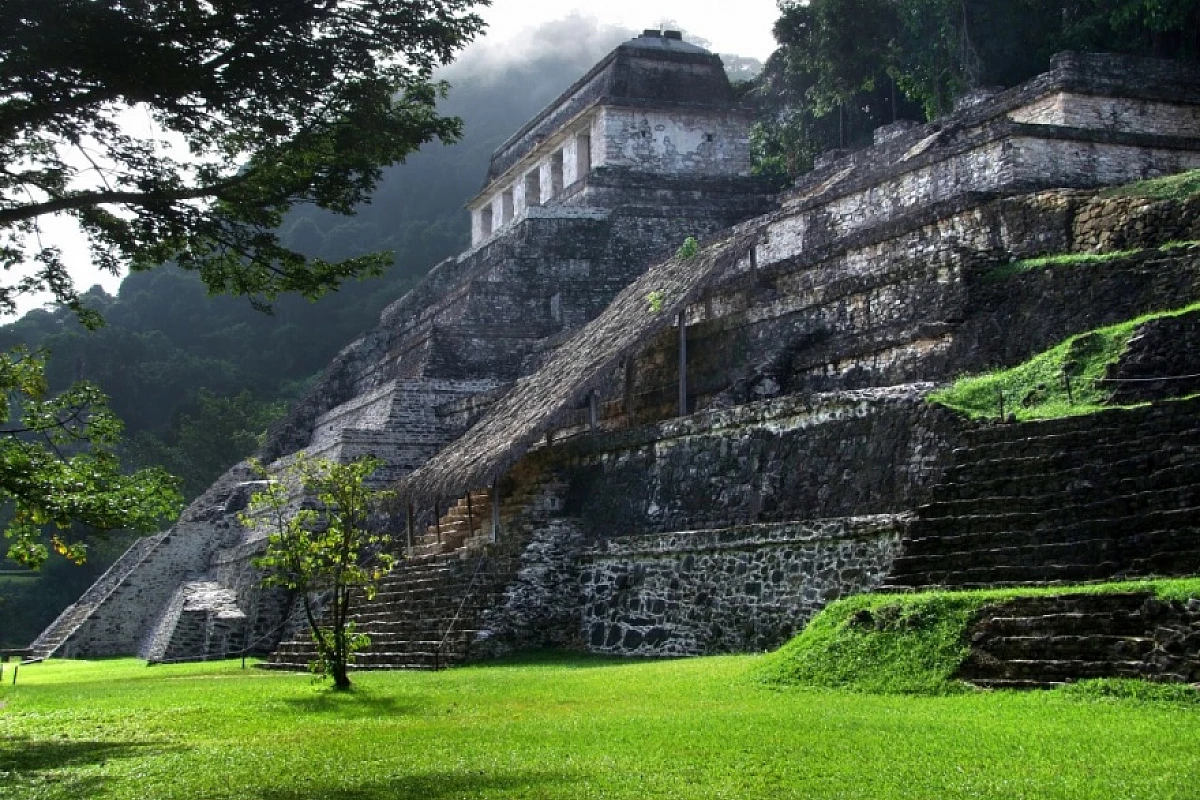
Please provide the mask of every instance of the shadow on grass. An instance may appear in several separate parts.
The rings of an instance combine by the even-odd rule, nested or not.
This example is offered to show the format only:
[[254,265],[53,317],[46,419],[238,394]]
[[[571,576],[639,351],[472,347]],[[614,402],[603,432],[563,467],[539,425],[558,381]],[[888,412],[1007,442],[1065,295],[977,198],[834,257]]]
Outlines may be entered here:
[[307,714],[331,714],[342,718],[359,719],[396,715],[418,712],[423,705],[411,698],[407,698],[408,702],[400,703],[396,697],[358,688],[348,692],[335,692],[331,690],[323,690],[316,692],[310,696],[286,698],[283,702],[295,712]]
[[524,651],[494,659],[472,663],[465,668],[548,666],[566,670],[621,667],[632,667],[652,662],[663,662],[675,659],[663,658],[642,658],[591,654],[559,649],[541,649]]
[[73,774],[71,770],[104,764],[115,759],[141,758],[179,748],[158,743],[66,740],[32,740],[26,737],[0,739],[0,773],[13,788],[37,788],[39,797],[76,800],[97,795],[107,779],[94,775],[82,776]]
[[499,793],[516,798],[539,794],[536,787],[554,785],[567,790],[570,779],[566,775],[546,772],[522,772],[499,775],[429,772],[380,780],[353,787],[336,787],[308,785],[301,789],[283,788],[268,789],[259,795],[259,800],[311,800],[316,797],[325,800],[447,800],[477,796],[481,793]]

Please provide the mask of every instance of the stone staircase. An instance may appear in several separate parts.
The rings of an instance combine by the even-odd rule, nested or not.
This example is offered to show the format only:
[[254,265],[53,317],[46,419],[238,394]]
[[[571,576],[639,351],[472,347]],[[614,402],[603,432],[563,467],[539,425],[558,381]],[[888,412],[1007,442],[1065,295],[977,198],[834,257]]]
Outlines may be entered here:
[[1072,594],[1020,598],[983,608],[969,634],[971,651],[956,677],[986,688],[1052,688],[1072,681],[1090,678],[1141,678],[1159,681],[1200,682],[1200,601],[1165,603],[1144,592],[1108,594]]
[[[358,611],[351,615],[358,632],[366,633],[371,639],[370,648],[357,656],[356,668],[389,668],[434,669],[462,662],[467,659],[470,641],[476,632],[473,622],[482,610],[502,597],[507,564],[504,559],[489,558],[488,553],[477,554],[475,558],[462,558],[458,552],[411,559],[398,566],[382,583],[374,599],[367,603],[359,598]],[[266,665],[274,668],[303,670],[316,655],[305,630],[300,637],[281,644]]]
[[37,638],[30,646],[31,657],[46,658],[59,652],[67,641],[123,582],[137,569],[167,536],[169,532],[144,537],[133,543],[78,600],[63,611]]
[[490,542],[492,523],[492,496],[487,490],[471,493],[450,507],[436,523],[428,527],[419,538],[414,540],[411,557],[418,558],[454,552],[466,548],[477,549]]
[[967,433],[966,446],[955,450],[941,482],[933,489],[931,502],[920,508],[884,588],[903,589],[934,587],[971,588],[994,585],[1039,585],[1101,581],[1139,576],[1200,574],[1200,400],[1188,400],[1129,410],[1115,410],[1089,416],[1015,425],[997,425]]
[[[351,616],[357,631],[370,636],[370,647],[356,656],[356,669],[436,669],[470,661],[472,644],[482,629],[484,612],[505,602],[505,591],[516,579],[528,530],[561,512],[565,483],[553,475],[540,475],[534,480],[521,481],[521,489],[505,498],[501,507],[501,534],[498,542],[491,542],[491,502],[489,492],[472,493],[469,520],[465,496],[414,542],[412,556],[401,561],[380,585],[374,599],[358,598]],[[315,654],[306,626],[294,637],[282,643],[263,666],[278,669],[305,670]]]

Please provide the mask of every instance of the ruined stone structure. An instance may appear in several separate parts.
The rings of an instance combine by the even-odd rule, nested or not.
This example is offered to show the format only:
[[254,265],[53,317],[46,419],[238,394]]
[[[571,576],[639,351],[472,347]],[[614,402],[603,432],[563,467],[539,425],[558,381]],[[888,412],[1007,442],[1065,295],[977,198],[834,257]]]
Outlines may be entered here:
[[[1104,414],[1039,426],[976,427],[925,400],[932,388],[964,372],[1016,364],[1076,332],[1200,300],[1200,246],[1158,247],[1168,241],[1200,239],[1200,204],[1108,199],[1104,186],[1200,167],[1200,71],[1165,62],[1064,54],[1042,78],[969,104],[933,124],[888,126],[866,150],[833,156],[779,197],[768,197],[748,174],[747,117],[732,99],[715,56],[658,33],[620,47],[496,152],[484,190],[471,203],[474,245],[384,312],[379,327],[348,347],[272,435],[262,456],[276,462],[301,450],[343,458],[370,452],[389,462],[382,479],[399,486],[393,541],[409,554],[357,620],[373,641],[363,666],[434,666],[545,645],[646,656],[756,650],[779,645],[831,599],[876,588],[1191,574],[1200,569],[1200,477],[1189,405]],[[168,533],[142,541],[36,643],[43,653],[208,657],[280,634],[281,600],[259,596],[248,561],[262,537],[231,522],[249,488],[236,467]],[[999,270],[1021,257],[1130,250],[1107,263],[1022,272]],[[1129,374],[1152,375],[1172,334],[1148,332]],[[304,639],[286,632],[272,663],[290,667],[306,660]],[[1095,536],[1049,509],[1099,523],[1113,506],[1133,510]],[[1181,442],[1163,464],[1121,455]],[[1007,485],[1001,476],[1037,465],[1026,485]],[[704,240],[696,255],[675,251],[689,235]],[[1112,448],[1082,456],[1104,434]]]

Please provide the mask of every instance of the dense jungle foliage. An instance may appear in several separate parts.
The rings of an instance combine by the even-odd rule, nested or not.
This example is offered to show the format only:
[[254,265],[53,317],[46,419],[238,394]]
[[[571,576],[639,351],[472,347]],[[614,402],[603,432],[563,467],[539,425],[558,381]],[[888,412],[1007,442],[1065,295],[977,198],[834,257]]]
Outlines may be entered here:
[[753,93],[762,108],[753,141],[761,173],[793,177],[811,169],[815,156],[828,149],[854,147],[869,143],[874,128],[900,120],[926,121],[951,110],[955,99],[974,89],[1014,86],[1046,70],[1052,55],[1060,51],[1111,52],[1195,61],[1200,57],[1200,4],[1190,0],[849,0],[816,0],[783,4],[774,32],[780,46],[770,59]]

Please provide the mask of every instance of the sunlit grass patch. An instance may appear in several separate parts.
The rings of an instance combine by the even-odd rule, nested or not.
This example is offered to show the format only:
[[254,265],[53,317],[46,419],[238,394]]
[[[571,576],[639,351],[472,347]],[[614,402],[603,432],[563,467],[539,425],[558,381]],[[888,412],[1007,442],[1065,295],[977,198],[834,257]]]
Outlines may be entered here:
[[949,407],[972,418],[986,419],[1012,415],[1018,420],[1045,419],[1093,413],[1113,406],[1107,404],[1112,388],[1104,381],[1109,366],[1117,363],[1139,326],[1149,321],[1200,311],[1200,302],[1180,309],[1147,314],[1125,322],[1072,336],[1054,347],[1013,368],[960,378],[952,384],[931,394],[930,401]]
[[1182,200],[1200,193],[1200,169],[1132,183],[1104,190],[1100,196],[1105,197],[1137,197],[1155,200]]
[[354,691],[337,694],[300,675],[240,669],[238,661],[148,668],[133,660],[49,663],[24,669],[18,686],[0,688],[0,797],[27,800],[313,800],[440,800],[508,798],[559,800],[673,798],[924,800],[934,797],[991,800],[1109,798],[1143,800],[1190,797],[1200,770],[1200,752],[1183,744],[1200,736],[1200,710],[1184,704],[994,692],[935,697],[861,694],[832,689],[778,691],[750,677],[764,657],[736,656],[673,660],[619,660],[560,653],[440,672],[356,672]]
[[861,692],[942,695],[976,691],[953,677],[971,650],[966,638],[967,628],[983,606],[1021,597],[1147,591],[1165,600],[1184,600],[1200,596],[1200,577],[1038,588],[1023,587],[964,591],[932,591],[897,594],[859,595],[835,602],[822,611],[799,635],[775,652],[763,658],[755,668],[756,679],[772,685],[836,687]]

